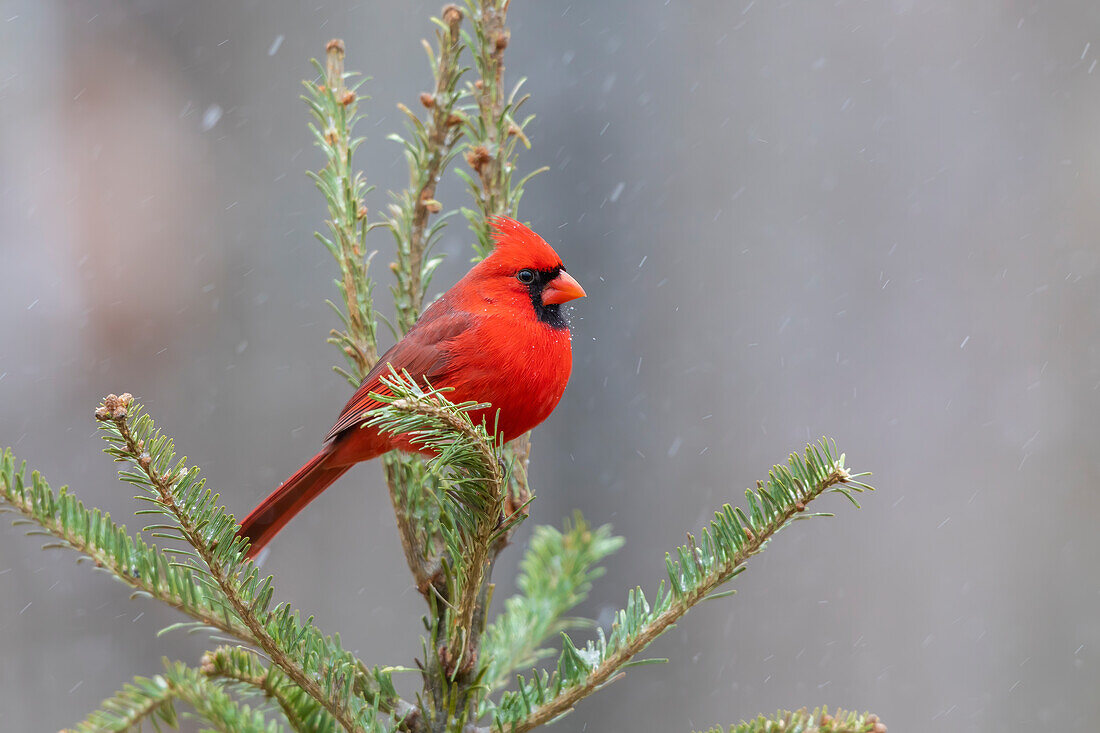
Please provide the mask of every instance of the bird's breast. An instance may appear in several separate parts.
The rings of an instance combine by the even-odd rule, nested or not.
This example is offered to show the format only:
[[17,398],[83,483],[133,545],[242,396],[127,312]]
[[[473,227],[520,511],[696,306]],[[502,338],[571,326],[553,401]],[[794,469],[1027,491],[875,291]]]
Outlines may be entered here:
[[474,419],[484,418],[491,429],[494,423],[507,440],[517,438],[546,419],[558,404],[571,374],[571,345],[569,329],[554,329],[537,321],[499,318],[484,320],[448,344],[450,385],[454,390],[447,398],[457,402],[472,400],[489,403],[492,407],[478,412]]

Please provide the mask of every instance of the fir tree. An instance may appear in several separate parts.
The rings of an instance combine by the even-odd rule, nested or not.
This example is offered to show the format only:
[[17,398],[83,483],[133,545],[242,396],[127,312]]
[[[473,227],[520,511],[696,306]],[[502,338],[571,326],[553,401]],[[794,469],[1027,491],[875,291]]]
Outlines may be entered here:
[[[371,425],[396,434],[414,433],[435,457],[390,454],[383,464],[406,560],[425,605],[423,648],[418,663],[424,686],[415,700],[402,700],[392,683],[390,666],[370,666],[286,603],[277,602],[274,581],[247,559],[234,517],[130,394],[108,395],[95,412],[109,456],[122,464],[119,478],[137,488],[144,525],[136,534],[78,500],[65,486],[54,492],[38,472],[28,473],[8,448],[0,456],[0,505],[54,547],[71,548],[139,595],[170,605],[187,618],[168,629],[205,629],[224,643],[193,664],[166,661],[162,674],[135,678],[73,729],[82,733],[177,725],[180,703],[217,731],[406,731],[410,733],[532,730],[566,715],[577,702],[618,678],[626,668],[663,660],[638,659],[650,643],[701,601],[733,593],[724,588],[775,535],[794,521],[827,514],[807,512],[810,503],[828,493],[839,493],[857,506],[854,494],[869,489],[828,439],[809,446],[746,493],[745,506],[723,505],[709,525],[666,556],[665,576],[648,597],[640,587],[629,591],[611,626],[580,644],[566,632],[595,625],[569,616],[602,574],[599,562],[623,544],[607,526],[591,527],[578,513],[560,529],[537,527],[522,560],[518,592],[491,614],[493,564],[529,512],[534,495],[527,481],[528,435],[507,445],[468,415],[474,403],[454,404],[441,391],[422,388],[407,374],[393,373],[385,380],[392,393],[368,418]],[[527,180],[516,173],[519,144],[529,147],[518,82],[509,92],[504,84],[508,0],[467,0],[465,9],[449,4],[436,19],[435,46],[424,42],[433,76],[433,90],[420,95],[423,117],[402,106],[409,120],[404,136],[394,135],[408,161],[409,186],[392,194],[385,216],[371,223],[365,201],[371,189],[353,164],[362,80],[344,70],[344,43],[331,40],[304,97],[314,119],[310,128],[326,162],[312,177],[329,206],[328,232],[316,236],[338,263],[336,311],[342,326],[329,335],[345,362],[336,368],[355,387],[378,359],[367,234],[377,226],[391,231],[395,245],[392,293],[397,316],[391,327],[399,337],[415,323],[439,259],[431,251],[449,217],[461,212],[473,233],[475,257],[484,257],[491,247],[488,219],[499,214],[515,216]],[[886,731],[875,716],[819,710],[776,713],[734,726],[729,731]],[[435,193],[440,176],[459,157],[470,170],[455,170],[468,186],[473,205],[444,213]],[[533,666],[556,654],[556,661],[541,669]]]

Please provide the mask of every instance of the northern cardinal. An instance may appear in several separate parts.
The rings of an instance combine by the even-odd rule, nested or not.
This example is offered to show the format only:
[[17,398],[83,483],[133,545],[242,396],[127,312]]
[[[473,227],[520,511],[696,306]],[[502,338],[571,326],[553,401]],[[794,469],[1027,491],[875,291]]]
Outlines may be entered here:
[[365,413],[381,405],[371,394],[387,393],[379,378],[394,369],[437,388],[452,388],[445,396],[453,402],[475,401],[492,405],[470,413],[474,421],[494,422],[505,440],[516,439],[546,419],[558,404],[571,374],[571,334],[561,304],[587,295],[578,281],[568,274],[554,249],[529,228],[507,217],[493,218],[495,249],[426,310],[408,333],[381,357],[343,409],[320,451],[262,502],[244,519],[238,534],[250,540],[249,557],[254,557],[294,516],[353,465],[394,449],[417,451],[408,436],[387,434],[363,425]]

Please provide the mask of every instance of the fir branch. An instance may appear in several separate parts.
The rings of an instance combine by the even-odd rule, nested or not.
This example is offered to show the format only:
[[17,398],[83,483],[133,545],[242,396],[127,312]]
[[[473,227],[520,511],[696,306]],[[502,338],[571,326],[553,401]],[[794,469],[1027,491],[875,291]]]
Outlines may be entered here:
[[[420,94],[420,102],[428,111],[424,122],[405,105],[398,106],[409,117],[406,138],[395,134],[389,138],[402,144],[409,167],[409,185],[404,191],[394,194],[387,223],[396,243],[396,260],[391,266],[397,282],[391,287],[395,308],[397,336],[407,333],[418,319],[429,282],[443,257],[429,257],[446,221],[446,214],[429,227],[430,216],[440,212],[441,204],[435,199],[438,182],[457,152],[456,144],[463,135],[462,116],[455,108],[460,95],[458,80],[465,71],[459,60],[464,48],[460,31],[463,14],[458,7],[449,4],[433,22],[438,26],[436,33],[437,51],[424,41],[434,81],[433,92]],[[438,524],[438,481],[425,468],[423,459],[415,455],[392,453],[384,458],[385,474],[404,554],[418,590],[424,595],[443,590],[444,581],[442,565],[438,552],[441,540],[434,529]]]
[[491,249],[489,221],[491,216],[513,212],[506,204],[507,192],[501,175],[508,151],[500,144],[506,137],[509,129],[505,124],[503,80],[503,56],[510,39],[510,33],[505,25],[509,0],[466,0],[470,14],[477,13],[479,22],[473,23],[473,36],[467,41],[473,52],[478,79],[471,84],[469,91],[476,105],[477,116],[470,115],[468,124],[470,143],[465,157],[468,164],[477,176],[477,184],[467,176],[466,180],[481,211],[481,216],[476,218],[468,215],[478,237],[477,251],[480,257],[486,257]]
[[469,659],[472,624],[494,541],[524,517],[519,511],[503,514],[507,476],[503,468],[499,438],[490,435],[484,426],[474,424],[468,412],[487,406],[474,402],[455,404],[447,401],[442,390],[420,387],[410,375],[392,372],[381,379],[389,395],[374,395],[384,405],[366,415],[366,424],[384,432],[413,436],[412,442],[427,449],[434,455],[431,465],[449,468],[447,500],[442,503],[441,528],[451,557],[458,569],[450,595],[455,609],[451,615],[450,656],[455,669]]
[[324,152],[327,162],[324,168],[310,175],[325,197],[330,217],[327,223],[332,238],[318,232],[314,235],[322,242],[338,263],[342,276],[336,282],[347,312],[329,302],[344,324],[344,331],[333,330],[329,342],[341,349],[351,371],[335,367],[356,388],[377,360],[376,324],[371,295],[373,285],[369,275],[370,256],[365,254],[365,237],[370,228],[363,197],[373,189],[367,185],[361,172],[353,172],[352,156],[364,138],[353,138],[355,124],[359,121],[357,91],[363,79],[348,87],[346,82],[351,75],[344,71],[344,43],[334,38],[326,46],[326,67],[314,62],[324,83],[303,82],[309,94],[302,97],[312,112],[315,121],[309,126],[317,144]]
[[74,728],[61,733],[123,733],[140,728],[142,722],[148,720],[156,726],[159,720],[174,728],[178,727],[178,716],[173,703],[178,695],[163,676],[158,675],[152,678],[136,677],[112,697],[107,699],[83,721]]
[[218,496],[205,489],[196,467],[188,468],[184,459],[176,460],[172,441],[155,428],[153,422],[127,393],[120,397],[109,394],[96,413],[109,445],[107,452],[119,460],[131,463],[135,470],[119,472],[122,479],[147,490],[158,511],[172,519],[178,533],[195,551],[185,553],[197,578],[220,590],[231,613],[248,629],[250,641],[260,648],[293,682],[322,705],[346,731],[365,731],[374,713],[365,702],[348,691],[349,683],[358,675],[359,661],[339,648],[338,643],[323,638],[308,620],[304,625],[286,604],[268,611],[273,592],[270,577],[261,581],[253,563],[245,559],[246,541],[237,537],[234,519],[216,504]]
[[270,724],[265,721],[261,711],[251,709],[234,701],[217,682],[179,662],[170,663],[165,659],[165,672],[152,678],[137,677],[75,728],[72,733],[92,733],[123,732],[138,729],[144,720],[150,720],[159,730],[158,719],[174,728],[178,726],[178,716],[173,704],[178,701],[189,704],[201,718],[222,733],[274,733],[280,729],[273,720]]
[[[291,728],[296,731],[308,733],[327,733],[339,730],[333,717],[317,702],[291,681],[278,667],[265,665],[255,652],[243,647],[222,646],[203,655],[201,669],[206,676],[222,679],[232,683],[246,693],[259,693],[278,704]],[[361,673],[354,681],[355,692],[376,706],[380,711],[390,716],[394,725],[401,730],[414,731],[418,709],[399,698],[387,671],[362,667]]]
[[261,712],[252,710],[248,706],[236,703],[215,680],[209,679],[199,671],[186,666],[182,662],[166,663],[166,670],[163,676],[178,698],[192,706],[199,715],[221,733],[275,733],[280,727],[273,721],[267,724]]
[[435,191],[443,172],[456,153],[455,145],[463,135],[462,115],[455,111],[461,94],[457,83],[466,69],[460,66],[459,58],[464,48],[460,31],[463,13],[456,5],[447,5],[442,12],[442,18],[431,18],[438,27],[436,34],[438,52],[424,41],[435,84],[433,92],[420,94],[420,102],[429,112],[424,122],[404,104],[398,106],[409,118],[407,136],[391,135],[391,139],[403,144],[409,168],[409,187],[394,197],[387,222],[396,242],[396,261],[392,266],[397,282],[393,289],[398,334],[406,334],[419,317],[426,288],[441,258],[425,259],[437,239],[443,224],[442,220],[428,228],[429,217],[440,212],[442,206],[435,198]]
[[526,147],[531,147],[524,130],[533,117],[517,121],[515,115],[527,98],[518,93],[525,80],[521,78],[509,94],[503,87],[504,52],[510,42],[510,33],[505,23],[510,0],[467,0],[467,8],[472,20],[472,32],[464,34],[467,45],[471,48],[478,78],[467,85],[467,91],[475,103],[466,111],[466,134],[465,159],[475,176],[459,171],[479,210],[462,209],[477,238],[475,249],[479,258],[484,258],[492,250],[490,218],[499,215],[515,216],[527,180],[548,168],[540,168],[513,185],[512,178],[516,168],[516,145],[522,141]]
[[797,731],[801,733],[886,733],[887,727],[879,721],[878,716],[868,713],[859,714],[854,712],[839,710],[830,715],[826,706],[809,712],[804,708],[797,711],[779,711],[774,716],[768,717],[761,715],[751,721],[744,721],[728,728],[716,726],[708,730],[707,733],[782,733]]
[[[36,471],[27,484],[24,467],[16,471],[14,455],[7,449],[0,460],[0,496],[9,505],[69,546],[85,554],[117,579],[135,589],[135,594],[148,595],[189,615],[207,626],[239,638],[246,643],[261,647],[265,646],[255,627],[244,622],[221,586],[207,582],[200,569],[173,559],[163,551],[145,544],[140,536],[132,537],[121,527],[97,510],[90,511],[64,487],[57,496]],[[302,654],[317,660],[320,669],[354,669],[351,658],[327,641],[313,627],[304,627],[284,607],[268,616],[268,624],[278,631],[278,638],[296,640],[297,646],[288,649],[288,655]],[[165,465],[171,462],[169,441],[156,433],[148,443],[154,454],[137,456],[138,463]],[[132,404],[128,395],[104,402],[109,408],[106,418],[125,420],[127,414],[141,421],[140,407]],[[270,582],[256,583],[253,569],[245,575],[254,579],[245,586],[248,605],[260,609],[266,606],[265,597],[270,597]],[[191,471],[182,470],[178,474],[194,476]],[[208,526],[222,524],[215,519]]]
[[[354,691],[372,705],[380,712],[389,715],[395,725],[399,730],[417,733],[421,730],[421,709],[399,697],[393,682],[391,672],[400,668],[376,668],[369,669],[360,664],[360,674],[355,678]],[[402,671],[413,671],[408,668]]]
[[[471,480],[464,480],[453,493],[457,500],[454,515],[458,517],[461,543],[456,542],[454,555],[459,559],[458,588],[452,598],[457,598],[457,610],[452,616],[451,632],[453,664],[458,667],[474,649],[470,645],[475,610],[486,601],[480,593],[490,559],[490,542],[503,520],[504,478],[501,471],[498,441],[488,438],[483,428],[475,427],[465,413],[419,400],[399,399],[390,404],[395,409],[440,422],[444,430],[453,431],[455,441],[447,447],[461,446],[477,455],[478,465],[466,469]],[[447,460],[459,457],[458,451],[452,450],[439,456],[439,462],[453,469],[463,466]]]
[[[395,435],[409,435],[413,444],[433,454],[432,464],[447,467],[462,479],[453,483],[463,488],[452,493],[471,509],[480,509],[495,501],[493,497],[501,494],[505,477],[500,463],[499,440],[490,436],[484,425],[474,425],[469,412],[489,406],[478,402],[451,403],[443,396],[447,389],[423,388],[406,372],[399,374],[391,368],[390,375],[381,377],[380,381],[389,394],[371,394],[383,405],[364,415],[364,424]],[[463,523],[464,528],[475,525]]]
[[67,546],[86,556],[116,579],[135,590],[133,594],[151,597],[192,617],[204,625],[248,642],[253,643],[250,631],[228,610],[225,598],[219,591],[198,580],[192,569],[178,563],[161,549],[146,544],[140,535],[134,536],[97,509],[90,510],[64,486],[56,495],[37,471],[32,473],[30,483],[26,480],[25,463],[17,470],[15,458],[10,449],[5,449],[0,459],[0,500],[23,516],[22,524],[32,522],[61,541],[43,546],[48,548]]
[[566,613],[586,598],[594,581],[603,575],[604,569],[597,564],[621,547],[624,539],[612,535],[610,524],[593,530],[577,511],[571,524],[567,519],[562,531],[550,526],[540,526],[535,529],[521,564],[517,583],[521,593],[505,601],[505,609],[485,632],[481,656],[487,670],[485,679],[488,689],[498,689],[506,684],[509,674],[519,667],[532,665],[552,651],[538,648],[547,639],[566,629],[591,624],[588,620],[564,618]]
[[[530,431],[505,445],[503,449],[504,459],[511,467],[508,477],[508,484],[505,494],[504,514],[509,515],[519,513],[526,519],[534,497],[529,484],[528,469],[532,447]],[[494,540],[491,550],[492,557],[499,555],[510,542],[515,529],[519,522],[501,534]]]
[[384,471],[395,516],[403,551],[417,590],[426,597],[433,593],[443,593],[444,577],[443,568],[437,545],[443,542],[437,538],[442,490],[438,479],[419,456],[392,451],[383,457]]
[[520,676],[517,691],[505,694],[494,713],[494,726],[512,733],[523,733],[553,720],[570,711],[578,701],[617,678],[634,657],[689,610],[743,570],[747,560],[762,550],[773,535],[804,514],[807,503],[828,492],[841,493],[858,506],[851,492],[872,488],[856,479],[867,474],[851,474],[844,465],[844,457],[825,439],[807,447],[804,457],[792,453],[787,467],[774,466],[766,485],[759,482],[756,491],[746,490],[748,511],[726,505],[703,532],[699,541],[689,534],[687,544],[676,549],[676,559],[667,555],[668,585],[661,583],[652,608],[639,588],[629,593],[626,608],[619,611],[607,637],[601,632],[597,641],[579,650],[568,636],[562,632],[563,648],[554,674],[536,673],[530,681]]
[[222,646],[203,655],[201,669],[204,675],[233,682],[247,689],[256,691],[278,704],[291,728],[300,733],[330,733],[336,731],[336,721],[320,704],[292,682],[276,667],[266,667],[254,653],[246,648]]
[[[467,45],[471,49],[477,78],[467,83],[467,94],[473,103],[465,108],[465,160],[474,174],[458,170],[476,204],[477,210],[462,208],[463,213],[475,234],[474,250],[478,259],[486,257],[492,249],[491,220],[499,215],[515,216],[527,181],[546,167],[538,170],[514,183],[518,142],[531,147],[524,131],[532,116],[518,122],[515,115],[526,99],[519,91],[523,83],[522,78],[508,94],[504,87],[504,54],[511,38],[506,23],[510,0],[466,0],[467,10],[471,19],[470,30],[462,32]],[[512,468],[504,498],[504,511],[510,516],[524,517],[533,495],[528,482],[527,466],[531,450],[530,435],[523,435],[504,448],[504,459]],[[487,560],[493,560],[509,542],[516,522],[493,537]],[[469,630],[475,647],[482,627]],[[486,573],[481,581],[488,583],[491,576]]]

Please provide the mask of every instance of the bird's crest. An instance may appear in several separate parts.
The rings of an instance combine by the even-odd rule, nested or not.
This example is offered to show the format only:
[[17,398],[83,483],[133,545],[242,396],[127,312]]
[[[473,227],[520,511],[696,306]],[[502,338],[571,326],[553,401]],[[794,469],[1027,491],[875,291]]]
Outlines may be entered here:
[[490,219],[495,247],[491,257],[494,261],[518,267],[528,267],[538,270],[550,270],[562,267],[562,261],[556,252],[543,238],[526,226],[507,216],[495,216]]

